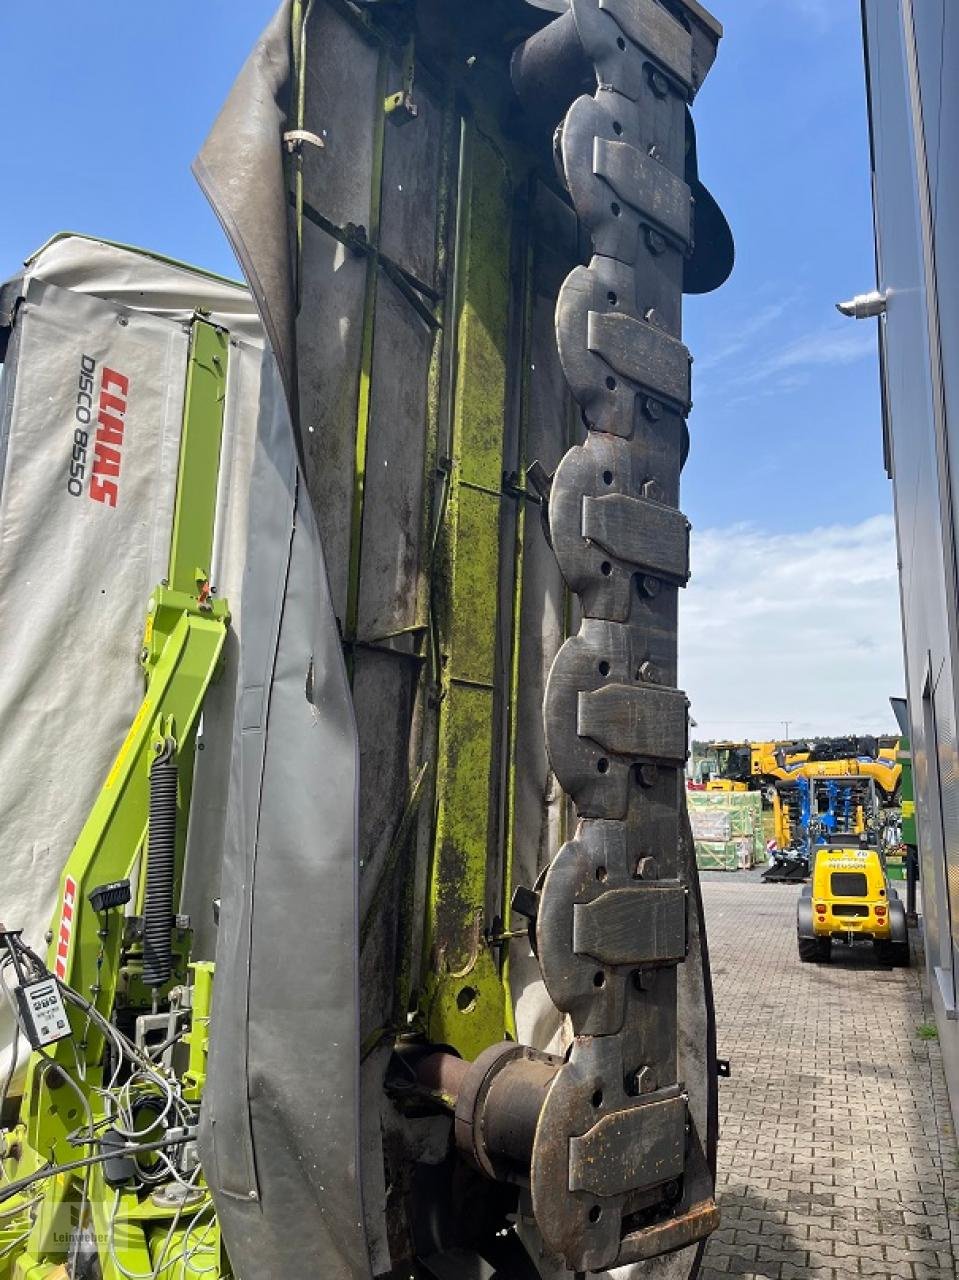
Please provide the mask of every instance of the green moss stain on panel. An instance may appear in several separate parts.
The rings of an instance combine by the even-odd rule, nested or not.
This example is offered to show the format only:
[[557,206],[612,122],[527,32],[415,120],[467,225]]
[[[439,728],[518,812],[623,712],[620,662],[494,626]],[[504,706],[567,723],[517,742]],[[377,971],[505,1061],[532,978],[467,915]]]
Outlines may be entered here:
[[452,679],[492,685],[495,673],[496,615],[498,596],[498,575],[499,499],[486,493],[460,486],[456,496],[456,523],[455,554],[450,631],[449,667]]
[[487,853],[489,842],[490,785],[493,748],[491,698],[488,690],[453,684],[446,696],[440,734],[440,772],[438,778],[437,840],[430,897],[433,932],[428,958],[430,968],[428,1026],[431,1039],[453,1045],[464,1057],[473,1058],[486,1046],[504,1038],[504,1003],[495,956],[484,941]]
[[442,581],[438,592],[441,665],[436,837],[430,876],[422,1008],[426,1033],[435,1041],[449,1044],[472,1059],[487,1045],[503,1039],[511,1023],[497,953],[486,944],[488,869],[493,851],[492,795],[496,733],[494,727],[500,519],[509,314],[512,193],[506,164],[494,146],[469,124],[464,127],[459,230],[450,486],[441,539]]
[[511,201],[509,174],[498,151],[479,133],[470,129],[466,135],[469,207],[464,213],[467,259],[462,265],[463,273],[457,336],[457,379],[454,424],[454,455],[463,482],[499,492],[502,481],[503,424],[508,332]]

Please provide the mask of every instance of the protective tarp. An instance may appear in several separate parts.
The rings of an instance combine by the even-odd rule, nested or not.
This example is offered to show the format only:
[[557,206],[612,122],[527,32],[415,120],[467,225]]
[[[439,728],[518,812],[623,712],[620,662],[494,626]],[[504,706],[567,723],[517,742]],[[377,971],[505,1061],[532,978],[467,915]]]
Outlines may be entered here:
[[[143,676],[138,662],[150,590],[167,574],[188,350],[187,323],[195,307],[204,307],[246,334],[231,345],[216,531],[213,585],[238,608],[245,548],[246,497],[262,355],[261,331],[247,289],[104,242],[71,236],[59,238],[31,258],[15,291],[12,336],[4,366],[0,454],[0,805],[3,816],[0,918],[42,953],[62,870],[143,696]],[[191,831],[184,907],[196,924],[198,957],[213,954],[211,898],[217,893],[233,715],[232,687],[238,642],[236,630],[228,640],[226,672],[207,704],[198,756],[195,823]],[[125,387],[126,410],[119,476],[94,474],[98,393],[103,382],[115,393]],[[13,1038],[13,1020],[4,1002],[0,1006],[0,1078],[6,1075]]]
[[77,293],[99,297],[130,309],[148,312],[156,317],[187,323],[199,305],[234,337],[261,347],[263,340],[263,327],[249,290],[238,283],[140,249],[72,233],[59,233],[25,262],[25,275],[30,279],[47,281]]
[[[277,382],[265,387],[253,474],[240,672],[207,1092],[203,1095],[204,1160],[237,1276],[280,1274],[294,1252],[306,1273],[341,1278],[363,1275],[369,1263],[355,1245],[362,1233],[362,1212],[356,1187],[358,1062],[355,1002],[343,1003],[343,986],[356,993],[356,888],[355,857],[356,737],[352,706],[315,523],[298,476],[285,401]],[[312,1156],[335,1153],[335,1166]]]
[[281,140],[289,75],[290,5],[284,4],[244,68],[194,168],[252,285],[274,348],[286,396],[272,395],[263,402],[253,485],[241,667],[208,1079],[201,1118],[204,1160],[235,1274],[242,1279],[302,1270],[333,1279],[371,1274],[359,1184],[359,1032],[357,890],[357,742],[352,702],[313,509],[298,473],[289,415],[294,369],[292,278]]

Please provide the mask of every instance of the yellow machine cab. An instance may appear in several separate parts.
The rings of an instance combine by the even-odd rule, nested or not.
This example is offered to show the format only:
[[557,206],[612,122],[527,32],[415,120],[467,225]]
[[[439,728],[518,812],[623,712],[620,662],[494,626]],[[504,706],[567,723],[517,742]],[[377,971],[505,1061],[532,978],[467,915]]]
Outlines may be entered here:
[[829,961],[834,943],[871,942],[880,958],[896,965],[909,965],[910,959],[905,910],[895,890],[890,884],[878,849],[864,834],[854,846],[847,835],[840,841],[814,847],[810,883],[803,887],[797,909],[797,939],[800,959],[805,962]]

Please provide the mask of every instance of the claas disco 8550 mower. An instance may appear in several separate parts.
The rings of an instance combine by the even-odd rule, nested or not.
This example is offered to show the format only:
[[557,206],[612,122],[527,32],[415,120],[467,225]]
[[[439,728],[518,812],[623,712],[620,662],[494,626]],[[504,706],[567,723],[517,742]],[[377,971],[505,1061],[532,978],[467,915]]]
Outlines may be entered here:
[[4,1182],[0,1187],[0,1276],[31,1280],[89,1277],[458,1277],[691,1277],[715,1223],[716,1065],[708,960],[683,788],[689,714],[676,669],[677,601],[688,576],[688,523],[679,510],[679,477],[688,449],[691,356],[681,341],[681,295],[717,288],[733,265],[730,232],[700,176],[690,105],[713,62],[721,27],[695,0],[498,0],[454,7],[435,0],[283,4],[243,71],[195,166],[245,272],[250,292],[121,247],[69,237],[45,248],[5,290],[0,605],[23,629],[0,639],[6,875],[2,969],[10,994]]

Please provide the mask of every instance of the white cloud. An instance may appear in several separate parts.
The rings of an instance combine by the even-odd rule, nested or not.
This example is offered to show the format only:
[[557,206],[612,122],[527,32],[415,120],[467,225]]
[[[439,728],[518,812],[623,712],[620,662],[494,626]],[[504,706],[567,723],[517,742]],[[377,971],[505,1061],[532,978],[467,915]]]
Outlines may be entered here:
[[[795,391],[806,385],[814,371],[825,366],[847,366],[877,354],[877,339],[873,326],[826,326],[796,337],[781,345],[771,346],[768,342],[769,329],[786,308],[773,305],[764,308],[725,339],[719,348],[694,365],[694,390],[700,395],[707,384],[713,397],[722,394],[728,398],[737,393],[748,400]],[[730,398],[730,405],[741,402]]]
[[874,328],[869,327],[840,330],[830,328],[802,336],[783,347],[766,355],[749,373],[748,381],[764,380],[771,375],[813,366],[832,365],[845,365],[856,362],[877,351],[877,341]]
[[904,688],[894,527],[891,516],[881,515],[854,525],[832,525],[795,533],[774,533],[747,524],[693,532],[692,581],[681,599],[680,682],[691,698],[697,738],[780,736],[787,720],[791,736],[893,731],[896,726],[887,700]]
[[743,320],[732,332],[717,337],[704,355],[696,358],[696,370],[698,374],[725,365],[730,358],[750,350],[758,336],[764,333],[788,311],[798,295],[794,294],[789,297],[760,307],[751,315]]

